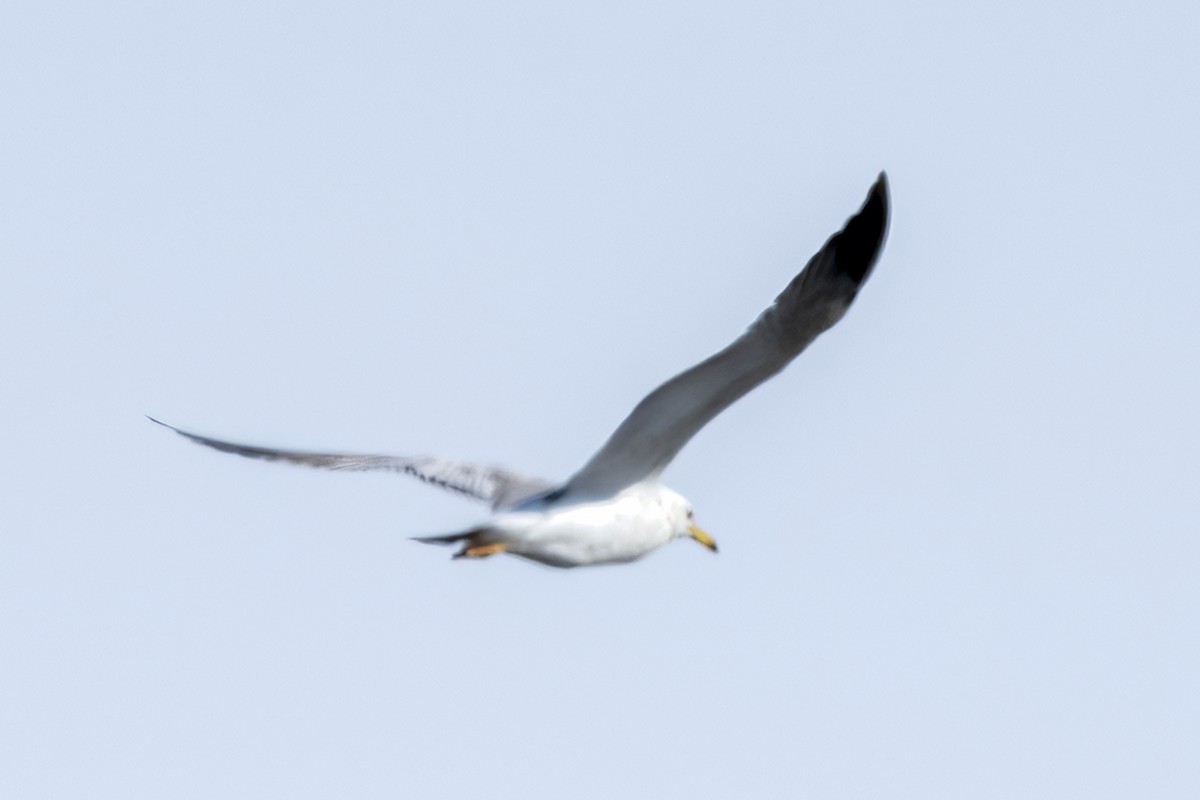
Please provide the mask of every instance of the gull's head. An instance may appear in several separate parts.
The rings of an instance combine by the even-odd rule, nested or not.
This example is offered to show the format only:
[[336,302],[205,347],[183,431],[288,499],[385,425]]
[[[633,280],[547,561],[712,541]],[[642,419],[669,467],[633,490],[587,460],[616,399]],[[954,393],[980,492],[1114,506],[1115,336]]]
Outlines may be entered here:
[[661,501],[671,520],[675,538],[691,538],[708,549],[715,553],[718,549],[716,542],[710,535],[696,524],[694,511],[690,503],[679,494],[671,490],[661,487]]

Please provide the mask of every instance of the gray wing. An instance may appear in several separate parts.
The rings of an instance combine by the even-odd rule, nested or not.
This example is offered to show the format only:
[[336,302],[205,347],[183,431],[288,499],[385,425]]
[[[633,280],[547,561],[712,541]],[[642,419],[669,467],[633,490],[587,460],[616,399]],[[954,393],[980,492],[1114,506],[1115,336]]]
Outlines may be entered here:
[[699,430],[724,409],[782,369],[823,332],[840,320],[870,274],[885,241],[888,223],[888,189],[886,175],[881,173],[860,211],[832,236],[776,299],[740,337],[722,351],[666,382],[642,400],[585,466],[564,486],[564,493],[608,495],[661,472]]
[[552,488],[554,483],[522,475],[497,467],[477,465],[433,457],[404,457],[380,455],[317,453],[283,450],[234,443],[187,432],[148,416],[153,421],[196,443],[224,452],[271,461],[280,461],[338,471],[389,471],[413,476],[422,481],[490,504],[493,509],[507,507]]

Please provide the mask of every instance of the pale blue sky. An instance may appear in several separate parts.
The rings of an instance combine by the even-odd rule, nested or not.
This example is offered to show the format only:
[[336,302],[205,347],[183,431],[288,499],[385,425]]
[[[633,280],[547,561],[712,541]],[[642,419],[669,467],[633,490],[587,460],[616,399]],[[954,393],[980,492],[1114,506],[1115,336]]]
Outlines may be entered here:
[[[1068,798],[1193,798],[1200,795],[1200,423],[1200,279],[1194,234],[1200,209],[1200,10],[1193,4],[599,3],[13,4],[0,13],[0,248],[5,502],[0,510],[0,796],[8,798]],[[241,460],[194,447],[142,419],[143,412],[209,434],[265,444],[457,456],[563,478],[585,460],[646,390],[735,337],[858,205],[879,169],[890,174],[895,212],[885,256],[848,317],[783,374],[703,430],[666,475],[722,545],[719,557],[681,542],[630,567],[558,572],[510,559],[458,564],[407,537],[453,530],[480,518],[480,508],[394,476],[326,474]]]

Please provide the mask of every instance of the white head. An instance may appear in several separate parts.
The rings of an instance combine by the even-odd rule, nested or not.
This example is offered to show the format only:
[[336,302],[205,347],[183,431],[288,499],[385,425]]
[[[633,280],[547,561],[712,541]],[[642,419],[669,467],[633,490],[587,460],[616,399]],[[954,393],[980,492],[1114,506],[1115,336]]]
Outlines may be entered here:
[[718,548],[713,538],[706,532],[697,526],[693,509],[690,503],[678,493],[665,487],[660,487],[659,501],[672,524],[674,538],[691,538],[715,553]]

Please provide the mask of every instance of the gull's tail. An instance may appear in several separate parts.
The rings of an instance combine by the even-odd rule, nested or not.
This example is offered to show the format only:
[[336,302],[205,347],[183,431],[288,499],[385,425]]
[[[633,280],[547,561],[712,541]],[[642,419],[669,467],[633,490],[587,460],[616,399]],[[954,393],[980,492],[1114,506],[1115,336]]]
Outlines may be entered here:
[[489,541],[487,535],[492,530],[486,526],[471,529],[463,532],[445,535],[421,537],[413,537],[414,541],[426,544],[446,545],[462,543],[462,548],[452,557],[456,559],[463,558],[481,558],[505,551],[505,544],[501,542]]
[[469,531],[446,535],[415,537],[411,540],[426,544],[441,545],[447,545],[463,541],[469,540],[476,535],[481,532],[481,529],[473,529]]

